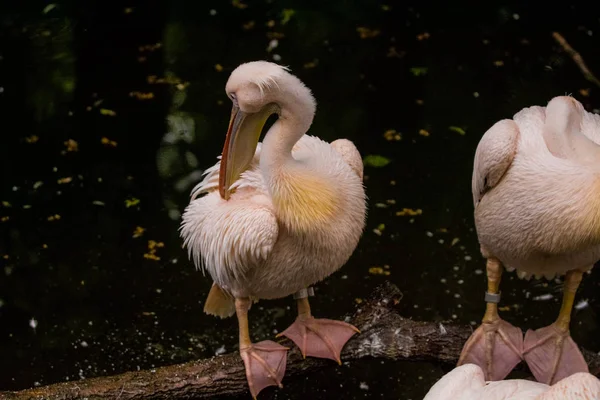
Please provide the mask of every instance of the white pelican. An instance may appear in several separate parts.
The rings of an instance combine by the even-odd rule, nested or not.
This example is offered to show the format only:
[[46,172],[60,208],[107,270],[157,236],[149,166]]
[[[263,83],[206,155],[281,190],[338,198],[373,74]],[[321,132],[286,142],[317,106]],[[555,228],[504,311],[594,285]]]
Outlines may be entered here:
[[[259,61],[241,64],[231,74],[226,85],[226,93],[234,104],[220,162],[207,170],[204,180],[192,190],[192,200],[182,216],[181,234],[190,255],[197,267],[208,271],[214,282],[206,301],[204,312],[224,318],[238,313],[240,354],[245,364],[249,387],[253,398],[266,386],[275,385],[280,387],[285,371],[287,348],[272,341],[251,344],[247,314],[252,302],[261,299],[276,299],[293,294],[297,300],[298,316],[294,324],[281,333],[296,343],[304,355],[334,359],[340,363],[340,352],[347,340],[358,331],[354,326],[341,321],[313,318],[307,297],[312,294],[311,285],[322,280],[340,268],[350,257],[357,245],[365,225],[366,199],[362,181],[363,169],[362,158],[353,143],[343,138],[330,143],[305,134],[312,123],[316,108],[316,103],[309,89],[285,68],[274,63]],[[275,112],[279,117],[266,134],[261,145],[258,141],[267,118]]]
[[495,382],[486,382],[483,371],[479,366],[472,364],[465,364],[454,369],[445,375],[433,385],[423,400],[559,400],[600,400],[600,381],[590,373],[577,373],[563,379],[551,386],[542,383],[519,379],[514,379]]
[[[571,314],[577,289],[585,272],[591,269],[600,258],[600,143],[600,116],[585,111],[580,103],[571,97],[555,97],[544,107],[531,107],[523,109],[510,120],[499,121],[484,134],[476,150],[472,183],[476,227],[482,253],[487,260],[488,289],[485,298],[487,308],[481,324],[464,346],[459,364],[474,363],[482,367],[488,380],[502,380],[523,357],[539,383],[551,384],[577,372],[587,372],[588,368],[581,353],[569,333]],[[549,279],[565,274],[562,305],[557,320],[551,325],[534,331],[528,330],[524,339],[520,329],[499,318],[497,304],[500,299],[499,286],[503,265],[510,271],[516,269],[519,278],[542,277]]]

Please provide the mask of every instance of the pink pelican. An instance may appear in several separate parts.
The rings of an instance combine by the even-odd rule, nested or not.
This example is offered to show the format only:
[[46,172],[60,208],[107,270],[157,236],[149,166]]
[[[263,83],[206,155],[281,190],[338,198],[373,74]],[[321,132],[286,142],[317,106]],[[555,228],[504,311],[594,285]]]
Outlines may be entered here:
[[444,376],[435,384],[431,388],[423,400],[559,400],[600,400],[600,381],[590,373],[576,373],[559,381],[551,386],[542,383],[519,379],[515,379],[493,382],[486,382],[483,371],[478,365],[470,364],[465,364],[454,369]]
[[[483,369],[487,380],[501,380],[524,358],[536,379],[544,384],[552,384],[577,372],[588,372],[588,368],[580,351],[570,335],[569,326],[576,293],[584,272],[589,271],[600,256],[600,116],[586,112],[581,104],[571,97],[555,97],[544,107],[531,107],[521,110],[513,118],[499,121],[484,134],[476,150],[472,182],[475,222],[482,253],[487,260],[487,290],[485,297],[487,308],[481,325],[467,341],[458,364],[475,363]],[[554,324],[537,330],[527,330],[524,340],[521,330],[500,318],[497,305],[500,299],[499,285],[504,266],[509,272],[516,269],[519,278],[543,277],[550,279],[566,274],[560,311]]]
[[[338,270],[350,257],[357,245],[365,225],[366,199],[363,183],[363,165],[359,152],[350,140],[341,139],[328,143],[306,133],[312,123],[317,105],[309,89],[286,68],[270,62],[257,61],[240,65],[231,74],[226,85],[226,93],[234,104],[220,162],[205,171],[206,177],[192,190],[192,199],[182,217],[181,236],[197,268],[203,268],[212,276],[213,284],[205,303],[204,312],[223,318],[237,314],[239,329],[239,351],[245,365],[248,384],[253,398],[265,387],[273,385],[282,386],[288,348],[269,340],[256,343],[251,342],[248,323],[248,311],[252,303],[262,299],[277,299],[293,294],[297,301],[298,317],[290,327],[280,334],[289,338],[299,347],[303,355],[332,359],[340,363],[340,351],[351,336],[359,330],[346,322],[313,318],[307,297],[313,294],[312,285]],[[279,116],[267,132],[262,143],[258,141],[266,121],[273,113]]]

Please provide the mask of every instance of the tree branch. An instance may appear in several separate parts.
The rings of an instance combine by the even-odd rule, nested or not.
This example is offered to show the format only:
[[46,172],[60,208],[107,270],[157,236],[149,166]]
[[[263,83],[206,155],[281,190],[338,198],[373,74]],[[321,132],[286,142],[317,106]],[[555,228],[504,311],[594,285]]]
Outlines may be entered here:
[[561,34],[557,32],[553,32],[552,35],[555,40],[571,58],[576,64],[587,80],[591,82],[600,87],[600,81],[588,68],[580,54],[574,49],[570,45],[566,40]]
[[[220,395],[235,395],[248,392],[244,366],[237,352],[221,356],[149,370],[56,384],[14,392],[0,392],[0,399],[13,400],[38,399],[59,399],[64,400],[87,399],[106,399],[133,400],[185,398],[204,399]],[[361,334],[354,336],[345,347],[341,357],[346,361],[372,357],[394,360],[428,360],[449,364],[455,364],[463,345],[472,332],[471,326],[413,321],[400,316],[395,306],[399,303],[402,295],[398,288],[389,282],[381,285],[351,318],[351,322],[361,330]],[[313,372],[326,367],[335,367],[335,363],[329,360],[310,358],[303,360],[297,348],[289,341],[290,348],[285,379]],[[600,375],[600,355],[582,349],[593,375]]]

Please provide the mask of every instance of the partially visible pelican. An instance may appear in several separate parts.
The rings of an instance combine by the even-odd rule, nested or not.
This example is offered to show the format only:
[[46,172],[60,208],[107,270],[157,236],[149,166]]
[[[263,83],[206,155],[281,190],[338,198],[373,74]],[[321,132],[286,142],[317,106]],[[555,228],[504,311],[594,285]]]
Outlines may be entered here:
[[[488,289],[485,298],[487,307],[482,323],[464,346],[458,365],[472,362],[482,367],[488,380],[502,380],[523,357],[537,380],[544,383],[551,384],[577,372],[587,372],[588,368],[581,353],[569,333],[571,314],[577,289],[585,272],[591,269],[600,258],[600,144],[600,116],[586,112],[581,104],[572,97],[555,97],[544,107],[531,107],[523,109],[510,120],[499,121],[484,134],[476,150],[472,183],[476,227],[482,253],[487,260]],[[516,269],[519,278],[542,277],[549,279],[566,274],[562,304],[558,317],[552,325],[534,331],[528,330],[523,341],[522,331],[499,317],[497,304],[500,299],[499,286],[503,265],[510,271]]]
[[577,373],[563,379],[551,386],[542,383],[519,379],[514,379],[495,382],[486,382],[481,368],[473,364],[465,364],[454,369],[445,375],[433,385],[423,400],[559,400],[600,400],[600,380],[589,373]]
[[[197,267],[207,269],[214,282],[205,304],[204,312],[224,318],[238,313],[240,354],[245,364],[249,387],[253,398],[266,386],[280,385],[285,372],[287,348],[268,340],[253,344],[250,339],[247,314],[252,302],[261,299],[276,299],[293,294],[297,300],[298,316],[294,324],[280,334],[294,341],[304,355],[334,359],[340,364],[340,352],[347,340],[358,331],[354,326],[341,321],[313,318],[307,297],[313,293],[311,285],[324,279],[345,264],[356,247],[365,225],[366,199],[362,181],[363,169],[362,158],[353,143],[343,138],[330,143],[305,134],[312,123],[316,108],[316,103],[309,89],[285,68],[274,63],[258,61],[240,65],[232,73],[226,85],[226,93],[234,104],[220,162],[207,170],[204,180],[192,190],[192,200],[184,212],[181,231],[184,242]],[[279,117],[266,134],[262,143],[257,143],[267,118],[275,112]]]

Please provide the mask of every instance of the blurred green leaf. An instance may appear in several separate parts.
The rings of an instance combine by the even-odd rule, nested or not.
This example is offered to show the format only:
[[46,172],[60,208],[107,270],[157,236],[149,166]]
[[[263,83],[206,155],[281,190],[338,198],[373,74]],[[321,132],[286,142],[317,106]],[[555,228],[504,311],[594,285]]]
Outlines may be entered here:
[[367,155],[363,160],[363,162],[365,166],[378,167],[383,167],[387,165],[391,162],[391,160],[383,156],[379,155]]
[[415,76],[419,76],[426,75],[428,71],[428,68],[426,67],[414,67],[410,69],[410,72]]
[[449,129],[450,130],[454,132],[456,132],[460,134],[460,135],[464,135],[466,134],[465,130],[460,127],[454,126],[450,126]]
[[287,24],[296,11],[292,9],[284,9],[282,12],[282,17],[281,24],[283,25]]

